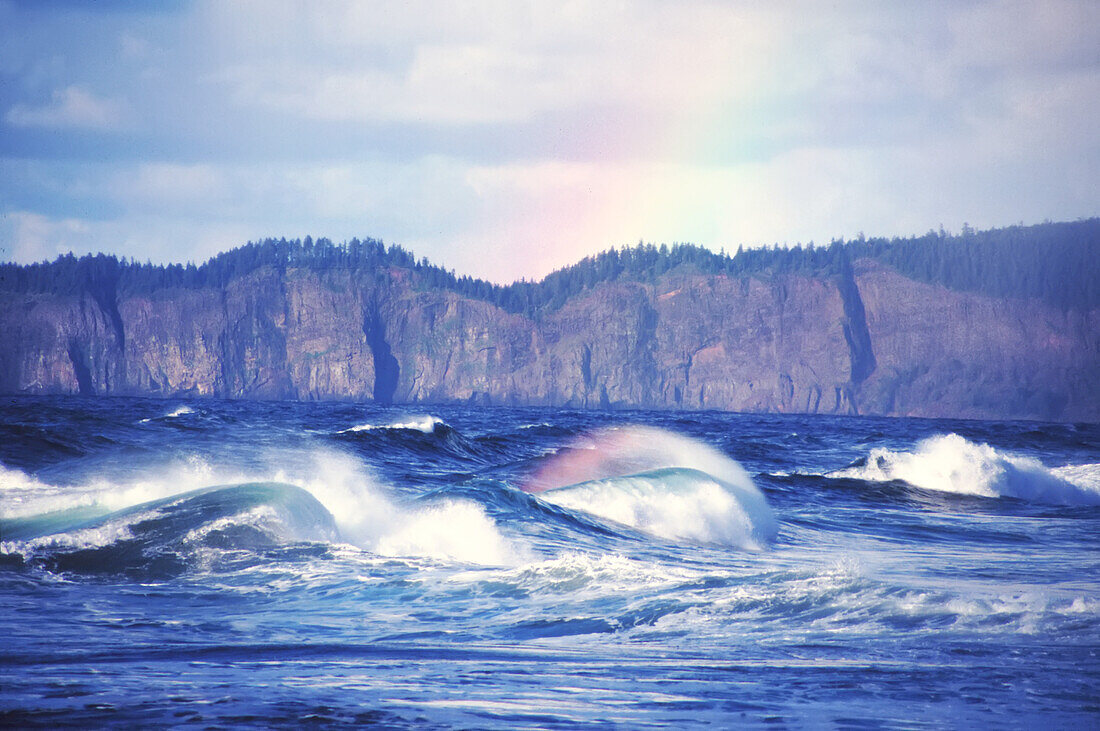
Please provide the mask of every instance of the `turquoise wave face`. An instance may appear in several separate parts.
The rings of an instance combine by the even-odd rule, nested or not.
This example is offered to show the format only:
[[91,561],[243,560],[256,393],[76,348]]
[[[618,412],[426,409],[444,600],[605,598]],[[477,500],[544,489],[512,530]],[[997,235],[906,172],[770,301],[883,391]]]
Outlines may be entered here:
[[702,470],[680,467],[667,467],[634,474],[591,480],[572,486],[551,489],[540,494],[541,498],[554,504],[609,520],[662,538],[743,548],[762,549],[775,537],[778,527],[766,502],[755,489],[728,483]]
[[56,572],[141,575],[182,573],[188,569],[201,549],[260,550],[297,542],[337,540],[338,534],[333,516],[308,491],[294,485],[273,483],[250,483],[207,487],[109,512],[93,507],[80,507],[39,515],[3,520],[0,524],[8,551],[22,556],[25,562]]

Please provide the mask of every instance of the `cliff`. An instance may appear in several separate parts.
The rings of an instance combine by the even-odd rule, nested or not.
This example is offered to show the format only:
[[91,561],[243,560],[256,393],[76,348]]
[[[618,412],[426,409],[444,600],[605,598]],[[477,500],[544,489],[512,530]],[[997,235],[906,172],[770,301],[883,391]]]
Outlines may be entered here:
[[1000,297],[919,281],[878,260],[864,256],[827,273],[714,274],[678,268],[644,282],[620,277],[593,283],[559,305],[524,314],[432,283],[422,270],[404,266],[364,268],[261,265],[208,286],[169,286],[136,292],[89,286],[70,292],[0,290],[0,388],[3,392],[213,396],[231,398],[373,400],[384,402],[462,402],[595,408],[653,408],[1100,421],[1100,308],[1064,308],[1037,298]]

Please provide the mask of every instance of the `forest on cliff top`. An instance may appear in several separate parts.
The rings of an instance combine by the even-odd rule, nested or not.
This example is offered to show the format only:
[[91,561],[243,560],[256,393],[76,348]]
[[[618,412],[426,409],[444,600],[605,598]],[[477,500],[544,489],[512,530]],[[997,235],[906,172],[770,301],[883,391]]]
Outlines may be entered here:
[[98,299],[112,299],[121,294],[139,294],[174,288],[218,288],[261,267],[353,270],[361,276],[383,277],[393,267],[415,271],[422,286],[444,289],[495,304],[507,311],[531,316],[558,308],[571,298],[600,283],[621,280],[651,282],[670,274],[700,274],[767,277],[792,273],[813,276],[833,276],[845,272],[852,261],[866,257],[887,264],[912,279],[997,297],[1041,299],[1063,309],[1091,310],[1100,305],[1100,217],[1081,220],[975,231],[966,226],[958,235],[940,229],[918,237],[835,240],[825,246],[805,245],[740,248],[733,255],[690,244],[656,245],[644,243],[603,252],[556,271],[537,281],[522,281],[501,285],[457,273],[416,257],[406,249],[371,238],[335,243],[325,238],[267,239],[224,252],[201,264],[151,264],[105,254],[77,257],[70,253],[50,262],[23,265],[11,263],[0,264],[0,291],[61,294],[90,293]]

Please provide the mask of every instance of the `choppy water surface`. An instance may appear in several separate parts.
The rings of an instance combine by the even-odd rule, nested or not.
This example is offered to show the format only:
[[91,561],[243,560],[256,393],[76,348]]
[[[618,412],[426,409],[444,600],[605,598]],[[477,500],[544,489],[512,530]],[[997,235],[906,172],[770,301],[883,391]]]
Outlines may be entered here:
[[1100,426],[656,412],[595,413],[547,409],[387,408],[368,405],[13,397],[0,405],[0,724],[259,726],[369,724],[426,727],[676,726],[784,723],[796,726],[1095,726],[1100,718]]

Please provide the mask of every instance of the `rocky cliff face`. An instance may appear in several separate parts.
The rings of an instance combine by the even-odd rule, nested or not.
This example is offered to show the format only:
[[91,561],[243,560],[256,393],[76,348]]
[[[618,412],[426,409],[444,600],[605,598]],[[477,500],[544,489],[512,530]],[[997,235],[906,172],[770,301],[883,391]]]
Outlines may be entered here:
[[0,294],[0,387],[4,392],[214,396],[236,398],[340,399],[391,402],[455,401],[605,408],[637,407],[1080,420],[1100,420],[1100,311],[1063,311],[1037,301],[994,298],[916,282],[877,262],[862,259],[833,278],[781,275],[766,280],[715,275],[673,275],[651,284],[623,281],[599,284],[556,310],[531,318],[506,312],[486,302],[426,287],[413,270],[396,267],[366,275],[336,268],[324,271],[262,267],[217,289],[166,289],[140,296]]
[[866,306],[867,326],[878,365],[861,389],[861,408],[873,413],[974,418],[1010,417],[1092,421],[1100,420],[1100,311],[1064,311],[1034,300],[992,298],[912,281],[881,265],[865,262],[858,265],[856,279]]

